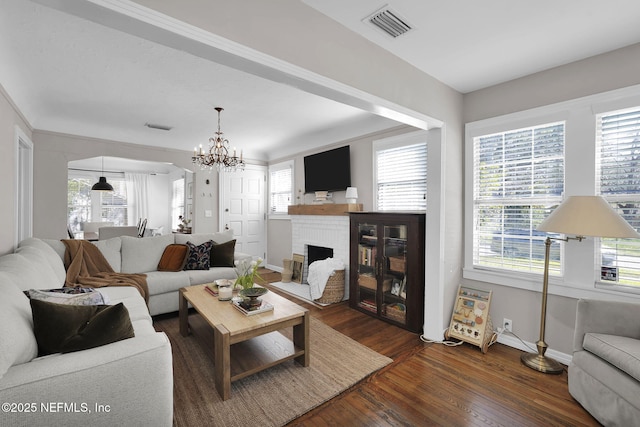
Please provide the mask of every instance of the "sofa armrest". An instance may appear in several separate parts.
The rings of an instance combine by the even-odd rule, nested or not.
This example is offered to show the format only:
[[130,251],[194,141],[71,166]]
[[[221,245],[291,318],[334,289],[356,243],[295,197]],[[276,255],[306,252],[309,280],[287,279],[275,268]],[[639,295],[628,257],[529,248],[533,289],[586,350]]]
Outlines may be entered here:
[[595,333],[615,335],[633,338],[640,339],[640,325],[637,320],[640,316],[640,304],[636,303],[613,301],[607,301],[587,299],[580,299],[577,304],[576,321],[575,327],[573,351],[579,351],[583,349],[584,334],[589,333]]
[[[0,381],[0,402],[11,402],[34,403],[36,411],[29,413],[12,413],[0,414],[0,425],[36,425],[154,425],[171,426],[173,411],[173,378],[171,346],[165,333],[150,333],[92,349],[71,353],[45,356],[23,364],[11,367]],[[45,405],[60,402],[71,406],[72,412],[51,413],[43,410],[41,405]],[[96,406],[107,409],[108,413],[96,412]]]

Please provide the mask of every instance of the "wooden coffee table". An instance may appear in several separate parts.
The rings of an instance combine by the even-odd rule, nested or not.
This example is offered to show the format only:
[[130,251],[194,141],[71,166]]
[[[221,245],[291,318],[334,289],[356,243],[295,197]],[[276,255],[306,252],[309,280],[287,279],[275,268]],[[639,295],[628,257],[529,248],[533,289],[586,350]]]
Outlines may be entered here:
[[[213,344],[215,383],[217,391],[223,400],[230,398],[231,382],[292,359],[303,366],[308,366],[310,361],[309,326],[309,315],[308,310],[272,292],[260,297],[274,306],[273,311],[247,316],[231,305],[230,301],[220,301],[204,289],[203,284],[180,289],[179,311],[180,329],[181,335],[186,336],[190,333],[188,314],[188,302],[192,305],[213,330]],[[293,341],[287,338],[278,331],[293,326]]]

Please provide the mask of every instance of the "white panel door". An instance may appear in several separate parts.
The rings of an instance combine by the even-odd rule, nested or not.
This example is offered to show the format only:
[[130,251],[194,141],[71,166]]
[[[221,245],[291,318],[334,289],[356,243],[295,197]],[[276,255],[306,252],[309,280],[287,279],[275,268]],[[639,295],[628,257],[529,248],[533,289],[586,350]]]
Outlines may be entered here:
[[247,253],[255,257],[266,258],[266,174],[267,168],[262,166],[247,165],[244,172],[222,172],[220,182],[221,187],[220,196],[220,205],[222,211],[219,216],[221,220],[220,229],[228,227],[233,230],[236,241],[236,251]]

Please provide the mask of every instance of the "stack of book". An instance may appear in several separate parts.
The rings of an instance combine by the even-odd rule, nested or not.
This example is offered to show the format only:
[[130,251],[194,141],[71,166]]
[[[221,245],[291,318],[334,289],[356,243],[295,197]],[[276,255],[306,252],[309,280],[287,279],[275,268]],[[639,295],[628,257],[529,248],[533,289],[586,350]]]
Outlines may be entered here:
[[248,316],[262,313],[270,311],[274,309],[273,305],[263,300],[260,305],[254,307],[246,308],[238,301],[232,301],[232,305],[244,314]]
[[361,301],[360,300],[359,304],[361,307],[373,312],[377,312],[377,306],[373,300],[366,299]]
[[214,283],[207,283],[204,288],[207,292],[216,297],[218,297],[219,293],[218,292],[218,286]]

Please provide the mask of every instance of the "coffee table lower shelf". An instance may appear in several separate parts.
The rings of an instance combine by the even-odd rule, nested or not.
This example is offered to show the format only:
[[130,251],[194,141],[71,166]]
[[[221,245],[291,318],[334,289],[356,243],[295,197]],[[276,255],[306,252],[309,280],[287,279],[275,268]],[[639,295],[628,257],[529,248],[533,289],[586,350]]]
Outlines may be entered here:
[[231,360],[230,373],[230,378],[231,382],[241,379],[289,360],[295,359],[304,355],[304,349],[295,346],[291,340],[277,331],[234,344],[230,346],[230,356]]

